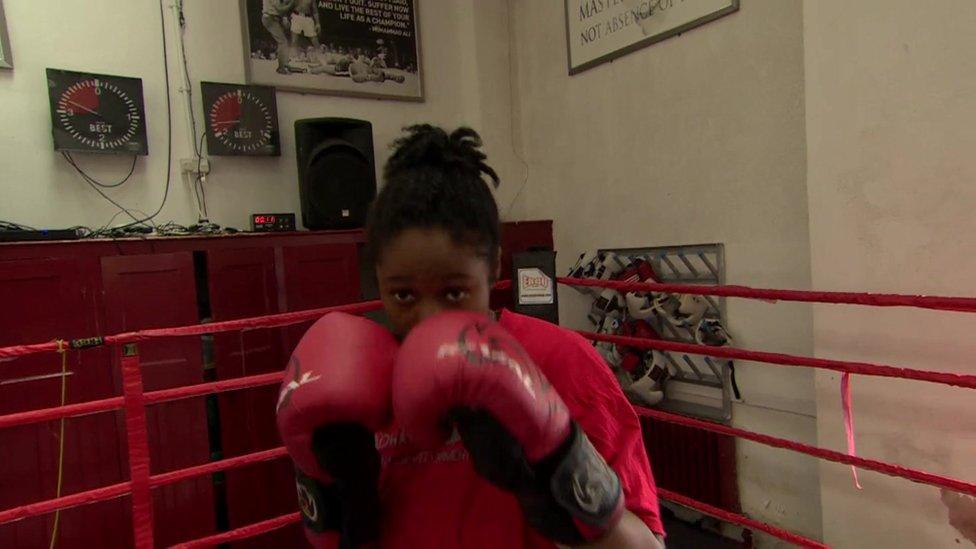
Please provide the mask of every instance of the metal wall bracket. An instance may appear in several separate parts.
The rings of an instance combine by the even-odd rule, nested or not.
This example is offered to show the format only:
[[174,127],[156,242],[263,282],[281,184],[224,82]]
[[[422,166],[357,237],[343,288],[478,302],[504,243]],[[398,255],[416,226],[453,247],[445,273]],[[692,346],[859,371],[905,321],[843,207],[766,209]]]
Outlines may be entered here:
[[[667,411],[726,423],[730,421],[732,396],[731,385],[731,360],[690,354],[661,351],[667,360],[670,377],[665,386],[665,398],[658,407]],[[661,282],[668,283],[720,285],[725,283],[724,245],[720,244],[693,245],[614,249],[601,249],[632,259],[644,259],[652,265]],[[694,334],[688,329],[675,327],[653,316],[649,321],[664,340],[695,344]],[[708,306],[706,317],[720,319],[724,326],[728,326],[724,298],[705,296]]]

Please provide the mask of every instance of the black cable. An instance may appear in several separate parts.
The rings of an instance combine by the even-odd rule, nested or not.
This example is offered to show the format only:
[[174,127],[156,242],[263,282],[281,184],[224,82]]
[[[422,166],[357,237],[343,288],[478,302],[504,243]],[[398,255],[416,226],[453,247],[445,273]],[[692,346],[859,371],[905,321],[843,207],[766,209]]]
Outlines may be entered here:
[[69,228],[69,230],[75,230],[80,238],[90,238],[94,235],[95,231],[89,227],[85,226],[78,225]]
[[509,16],[508,25],[509,80],[509,109],[511,146],[513,154],[524,166],[525,170],[525,176],[518,189],[503,213],[503,218],[507,220],[514,206],[526,187],[529,179],[530,167],[528,163],[516,149],[515,132],[516,121],[515,118],[515,84],[517,77],[517,71],[513,70],[515,54],[514,50],[515,42],[513,26],[514,24],[514,19],[511,0],[507,0],[506,4]]
[[186,20],[183,8],[183,0],[178,0],[176,5],[178,12],[178,22],[180,29],[180,42],[181,58],[185,81],[192,138],[193,138],[194,152],[197,157],[197,169],[194,184],[194,194],[197,202],[198,212],[202,220],[207,220],[209,216],[202,173],[203,147],[206,136],[206,128],[197,141],[197,128],[193,106],[193,97],[192,82],[189,71],[185,40]]
[[134,171],[138,155],[133,155],[132,163],[128,172],[123,179],[116,183],[109,184],[103,183],[95,179],[84,171],[77,163],[77,161],[66,151],[62,151],[62,155],[68,163],[77,172],[90,183],[102,188],[114,188],[119,187],[126,183],[131,177]]
[[198,213],[205,219],[209,219],[209,215],[206,202],[205,189],[203,183],[202,165],[203,155],[202,156],[203,143],[206,136],[206,132],[204,132],[200,139],[197,151],[197,157],[198,161],[197,168],[196,177],[194,185],[194,191],[198,204]]
[[[94,231],[95,236],[118,231],[126,232],[124,226],[112,227],[111,226],[122,212],[122,210],[113,215],[108,222],[103,225],[98,229]],[[141,210],[135,209],[134,208],[127,211],[138,213],[144,217],[148,215]],[[153,224],[151,220],[149,224]]]
[[33,227],[18,223],[4,220],[0,220],[0,231],[15,231],[37,230]]
[[120,186],[126,182],[132,175],[135,165],[135,155],[129,172],[122,180],[114,184],[104,184],[96,180],[87,174],[76,162],[68,152],[62,150],[62,156],[66,161],[82,178],[94,190],[106,200],[112,204],[121,211],[111,218],[114,220],[120,213],[124,213],[130,217],[135,222],[139,219],[127,208],[114,200],[101,190],[101,188],[112,188]]
[[167,43],[163,0],[160,0],[159,7],[162,41],[162,50],[164,66],[164,72],[166,92],[167,116],[167,161],[166,180],[163,197],[159,206],[153,214],[148,216],[144,219],[138,220],[120,227],[122,229],[142,224],[155,218],[162,210],[168,198],[171,180],[172,162],[172,117],[171,100],[170,79],[167,52]]
[[145,219],[141,220],[128,209],[111,198],[97,187],[89,183],[89,185],[105,199],[121,210],[119,213],[124,213],[132,219],[132,223],[124,225],[119,228],[140,225],[149,227],[146,223],[147,221],[151,222],[151,219]]
[[209,220],[209,213],[207,205],[207,201],[205,191],[205,186],[201,178],[200,185],[200,191],[202,198],[203,205],[204,217]]
[[[150,219],[141,220],[127,208],[103,192],[99,185],[96,185],[92,179],[88,177],[85,173],[79,170],[79,172],[82,176],[84,181],[103,198],[121,210],[119,213],[124,213],[130,217],[133,221],[131,224],[122,226],[145,225],[145,221],[150,221]],[[67,155],[65,157],[68,163],[78,169],[73,163]],[[112,219],[118,216],[118,212]],[[61,154],[66,155],[66,153]]]
[[186,20],[183,9],[183,0],[178,0],[177,4],[180,29],[181,55],[184,76],[187,87],[186,91],[187,95],[192,138],[195,152],[198,161],[194,188],[194,192],[198,206],[198,212],[204,220],[209,218],[202,173],[203,149],[206,132],[205,127],[197,142],[197,129],[195,117],[193,110],[193,99],[192,83],[188,67],[188,57],[186,53],[185,35],[186,25]]
[[[193,110],[193,99],[192,83],[189,72],[188,65],[188,57],[186,53],[185,37],[186,19],[183,10],[183,0],[177,0],[178,16],[178,22],[180,29],[180,46],[185,82],[187,86],[186,92],[188,101],[191,129],[195,148],[197,144],[196,142],[197,130],[195,116]],[[201,144],[194,151],[198,157],[202,156],[202,139]]]

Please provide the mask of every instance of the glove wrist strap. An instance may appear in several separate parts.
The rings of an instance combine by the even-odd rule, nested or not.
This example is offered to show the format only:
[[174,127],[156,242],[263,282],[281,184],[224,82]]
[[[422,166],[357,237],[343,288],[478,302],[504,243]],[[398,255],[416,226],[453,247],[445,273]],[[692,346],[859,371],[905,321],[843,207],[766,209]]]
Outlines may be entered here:
[[608,532],[618,521],[624,510],[624,500],[619,478],[589,441],[582,429],[574,423],[568,440],[557,452],[536,466],[539,492],[519,494],[519,499],[528,521],[532,526],[557,543],[576,544],[597,540]]
[[556,467],[550,480],[550,488],[555,499],[572,517],[577,527],[586,539],[590,540],[601,536],[616,523],[623,511],[623,502],[622,491],[618,477],[592,445],[582,430],[574,423],[571,447]]

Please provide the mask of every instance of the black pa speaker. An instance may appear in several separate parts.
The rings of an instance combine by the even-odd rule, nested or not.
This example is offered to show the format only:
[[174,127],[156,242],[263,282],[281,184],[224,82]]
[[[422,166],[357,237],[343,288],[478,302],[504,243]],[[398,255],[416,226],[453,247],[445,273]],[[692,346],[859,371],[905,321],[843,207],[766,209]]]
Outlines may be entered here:
[[303,225],[310,230],[326,230],[359,228],[364,226],[368,208],[376,195],[376,183],[371,122],[342,118],[315,118],[295,121],[296,144]]

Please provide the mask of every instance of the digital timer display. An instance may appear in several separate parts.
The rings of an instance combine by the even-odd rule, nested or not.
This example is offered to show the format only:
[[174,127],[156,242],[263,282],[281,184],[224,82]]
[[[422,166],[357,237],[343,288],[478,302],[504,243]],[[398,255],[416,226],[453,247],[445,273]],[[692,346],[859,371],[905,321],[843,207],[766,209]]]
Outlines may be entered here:
[[251,215],[251,230],[254,232],[290,232],[296,230],[296,218],[294,213],[257,213]]

